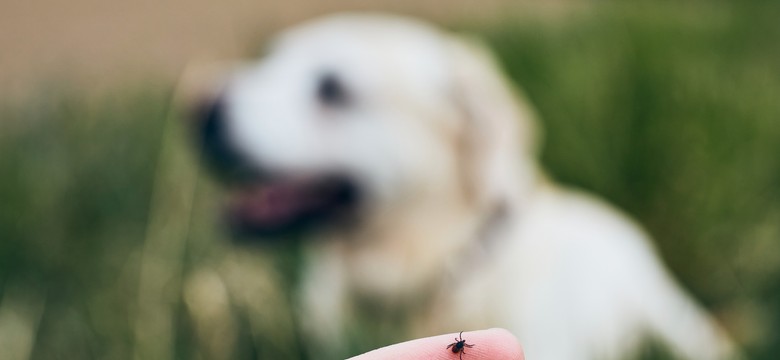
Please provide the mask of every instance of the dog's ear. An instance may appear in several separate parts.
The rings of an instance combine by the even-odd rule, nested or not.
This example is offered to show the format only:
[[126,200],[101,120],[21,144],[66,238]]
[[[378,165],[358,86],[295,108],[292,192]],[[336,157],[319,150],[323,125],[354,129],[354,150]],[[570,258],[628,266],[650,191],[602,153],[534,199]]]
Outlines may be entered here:
[[503,75],[496,61],[482,45],[473,39],[454,38],[450,43],[452,67],[453,97],[457,107],[461,109],[463,120],[461,142],[464,162],[462,166],[468,192],[480,206],[493,206],[496,202],[509,197],[522,196],[536,179],[538,173],[536,167],[537,132],[534,114],[517,89],[513,87]]

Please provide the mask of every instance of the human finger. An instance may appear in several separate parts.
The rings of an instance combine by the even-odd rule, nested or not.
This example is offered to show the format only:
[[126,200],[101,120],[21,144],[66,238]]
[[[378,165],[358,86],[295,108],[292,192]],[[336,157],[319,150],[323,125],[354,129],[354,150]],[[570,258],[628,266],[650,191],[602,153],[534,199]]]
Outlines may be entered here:
[[[459,333],[447,334],[412,340],[405,342],[391,345],[362,354],[352,358],[349,360],[376,360],[405,359],[460,360],[461,354],[452,351],[452,347],[447,348],[448,345],[457,342]],[[522,349],[517,339],[505,329],[494,328],[492,329],[462,332],[462,338],[470,347],[463,347],[464,352],[462,356],[463,360],[480,360],[484,359],[503,360],[524,360]]]

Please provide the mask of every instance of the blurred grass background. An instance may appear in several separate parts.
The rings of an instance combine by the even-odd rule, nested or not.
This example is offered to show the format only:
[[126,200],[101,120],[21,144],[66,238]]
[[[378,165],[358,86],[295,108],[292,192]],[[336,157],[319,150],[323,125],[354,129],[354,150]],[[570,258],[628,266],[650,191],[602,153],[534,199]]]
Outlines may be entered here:
[[[478,35],[496,51],[507,73],[522,86],[539,112],[545,132],[542,160],[554,177],[567,184],[594,191],[635,216],[655,238],[660,252],[679,280],[719,318],[743,345],[751,359],[774,359],[780,351],[780,54],[780,4],[773,2],[667,2],[607,3],[556,18],[507,13],[499,21],[447,24],[453,29]],[[298,358],[300,351],[289,306],[289,289],[279,288],[295,256],[284,249],[233,248],[218,227],[217,189],[200,171],[183,123],[171,105],[175,83],[152,79],[110,88],[96,95],[54,80],[23,101],[0,103],[0,350],[1,359],[250,358]]]

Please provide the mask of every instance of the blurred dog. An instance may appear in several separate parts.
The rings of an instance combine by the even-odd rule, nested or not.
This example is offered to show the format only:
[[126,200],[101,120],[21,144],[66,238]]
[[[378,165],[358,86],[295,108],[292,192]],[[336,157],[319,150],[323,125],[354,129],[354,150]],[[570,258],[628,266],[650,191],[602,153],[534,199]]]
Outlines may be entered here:
[[537,136],[532,111],[501,74],[489,53],[478,45],[412,20],[390,16],[353,14],[333,16],[302,25],[279,36],[263,59],[234,70],[202,107],[198,124],[205,153],[231,191],[227,214],[234,231],[267,240],[303,235],[307,240],[301,294],[304,326],[316,345],[332,349],[341,346],[345,329],[365,304],[381,309],[402,309],[411,336],[490,327],[505,327],[519,337],[529,359],[618,359],[632,356],[647,336],[661,341],[678,357],[693,359],[722,359],[734,356],[734,345],[708,315],[676,283],[659,260],[646,235],[627,217],[594,197],[562,188],[546,178],[536,159]]

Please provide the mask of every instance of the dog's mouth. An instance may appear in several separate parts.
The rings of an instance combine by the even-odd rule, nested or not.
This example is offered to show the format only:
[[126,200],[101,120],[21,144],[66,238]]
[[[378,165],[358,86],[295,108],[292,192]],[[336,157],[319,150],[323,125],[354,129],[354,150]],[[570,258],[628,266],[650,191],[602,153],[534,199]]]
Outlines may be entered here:
[[345,225],[356,216],[359,197],[358,189],[354,182],[346,176],[335,176],[303,177],[290,177],[236,184],[230,194],[226,209],[227,221],[233,231],[243,239],[247,236],[258,237],[276,237],[301,233],[316,227]]

